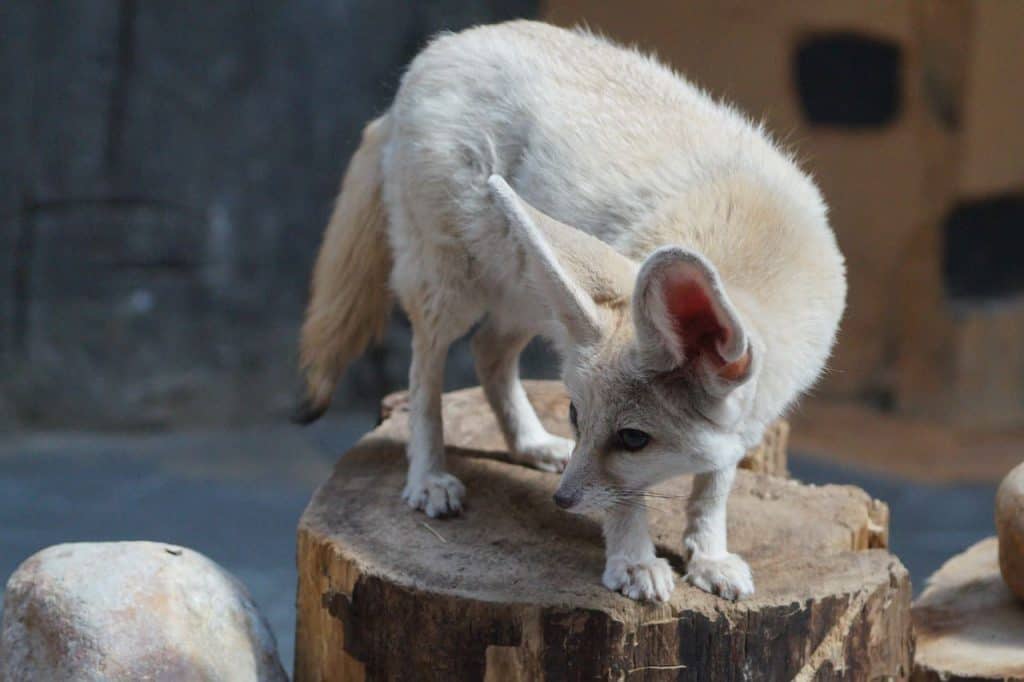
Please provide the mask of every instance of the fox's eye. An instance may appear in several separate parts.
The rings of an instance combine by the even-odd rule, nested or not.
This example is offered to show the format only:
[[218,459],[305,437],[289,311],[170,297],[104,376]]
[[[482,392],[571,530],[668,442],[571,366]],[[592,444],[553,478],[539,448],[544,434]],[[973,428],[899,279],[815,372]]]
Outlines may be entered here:
[[638,451],[642,449],[650,442],[650,435],[640,430],[628,429],[622,429],[617,432],[617,437],[622,447],[629,451]]
[[578,430],[578,418],[577,411],[575,405],[571,401],[569,408],[569,417],[571,425],[574,429]]

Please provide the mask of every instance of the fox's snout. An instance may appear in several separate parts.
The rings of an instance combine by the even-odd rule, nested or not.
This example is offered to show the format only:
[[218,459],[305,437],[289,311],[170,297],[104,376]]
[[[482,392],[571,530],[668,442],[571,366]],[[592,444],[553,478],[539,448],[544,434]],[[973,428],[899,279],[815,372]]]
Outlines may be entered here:
[[579,495],[578,491],[568,492],[561,489],[561,486],[555,493],[553,497],[554,502],[560,509],[569,510],[577,503],[580,496]]
[[553,500],[556,506],[564,510],[578,512],[585,506],[585,492],[588,487],[587,467],[580,465],[580,459],[574,452],[574,457],[563,474],[558,487],[553,496]]
[[557,488],[553,496],[553,501],[558,508],[576,513],[582,512],[589,505],[588,492],[598,481],[595,476],[595,466],[593,460],[588,451],[577,444],[562,475]]

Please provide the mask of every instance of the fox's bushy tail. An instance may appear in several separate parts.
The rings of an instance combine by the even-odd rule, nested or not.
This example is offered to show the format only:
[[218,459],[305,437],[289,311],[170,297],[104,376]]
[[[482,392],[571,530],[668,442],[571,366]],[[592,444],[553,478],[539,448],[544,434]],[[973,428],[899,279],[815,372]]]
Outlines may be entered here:
[[393,304],[388,282],[392,266],[392,257],[387,236],[387,216],[381,198],[380,155],[388,124],[386,115],[370,123],[364,130],[361,143],[350,161],[334,210],[327,226],[313,272],[310,298],[301,332],[300,361],[303,383],[303,395],[293,415],[293,422],[306,423],[314,421],[326,411],[339,378],[349,364],[362,353],[370,342],[384,334]]

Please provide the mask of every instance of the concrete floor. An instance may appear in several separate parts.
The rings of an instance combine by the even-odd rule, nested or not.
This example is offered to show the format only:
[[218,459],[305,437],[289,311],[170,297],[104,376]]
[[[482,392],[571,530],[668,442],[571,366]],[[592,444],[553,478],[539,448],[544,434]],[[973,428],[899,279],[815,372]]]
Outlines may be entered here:
[[[293,655],[295,580],[294,527],[314,487],[326,476],[336,456],[375,423],[374,414],[356,414],[324,421],[304,430],[285,425],[221,431],[143,435],[95,435],[91,434],[10,436],[0,441],[0,578],[5,579],[22,560],[43,547],[61,542],[146,539],[188,546],[212,558],[243,581],[265,613],[275,633],[285,668],[291,670]],[[792,476],[810,483],[851,482],[889,503],[892,513],[892,548],[909,568],[918,592],[927,577],[947,558],[993,532],[992,514],[995,484],[927,485],[866,473],[815,457],[792,455]]]

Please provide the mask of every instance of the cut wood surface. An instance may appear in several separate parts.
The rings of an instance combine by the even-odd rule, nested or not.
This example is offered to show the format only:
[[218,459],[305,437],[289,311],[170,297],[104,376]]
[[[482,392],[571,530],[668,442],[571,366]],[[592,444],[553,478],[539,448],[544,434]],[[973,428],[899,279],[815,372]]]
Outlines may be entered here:
[[[729,502],[730,547],[750,561],[758,588],[754,598],[734,604],[685,585],[680,577],[668,604],[639,604],[607,590],[600,584],[605,555],[598,522],[559,510],[550,500],[559,476],[495,460],[465,447],[450,450],[449,467],[467,485],[466,509],[460,518],[435,521],[409,509],[399,498],[405,475],[406,413],[397,409],[340,460],[332,476],[313,496],[298,529],[299,585],[295,680],[472,680],[859,679],[908,676],[910,669],[910,582],[905,568],[884,548],[887,534],[886,506],[850,486],[810,486],[768,475],[741,471]],[[681,545],[689,480],[683,478],[661,487],[679,498],[653,500],[650,522],[660,551],[682,575]],[[479,433],[467,421],[476,420],[484,407],[466,404],[464,412],[448,398],[448,434],[473,433],[490,443],[499,436]],[[535,403],[548,424],[563,402]]]
[[[488,456],[508,460],[506,444],[481,388],[475,387],[444,394],[443,411],[445,418],[445,442],[453,451],[467,453],[484,453]],[[525,381],[524,386],[544,425],[552,433],[570,438],[572,434],[568,416],[569,399],[563,384],[558,381]],[[760,445],[750,450],[739,465],[742,469],[781,476],[787,476],[787,453],[789,426],[785,420],[779,420],[768,428]],[[381,420],[388,418],[393,412],[407,410],[408,392],[401,391],[385,396],[381,406]]]
[[982,541],[946,562],[929,580],[926,588],[913,606],[913,621],[917,644],[913,681],[918,682],[973,680],[1024,680],[1024,604],[1011,593],[1000,575],[997,539],[993,537]]

